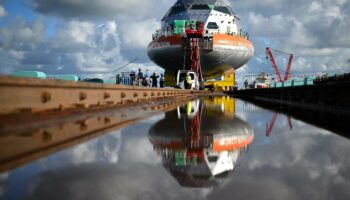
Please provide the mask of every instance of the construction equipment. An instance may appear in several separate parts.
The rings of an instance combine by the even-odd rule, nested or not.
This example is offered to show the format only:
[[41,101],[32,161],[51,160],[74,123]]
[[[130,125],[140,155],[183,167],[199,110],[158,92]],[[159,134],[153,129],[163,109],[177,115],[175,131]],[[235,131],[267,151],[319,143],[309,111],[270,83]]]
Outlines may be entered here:
[[189,89],[194,89],[199,90],[199,79],[197,73],[194,72],[196,71],[188,70],[179,70],[177,74],[176,82],[176,86],[182,89],[186,89],[185,86],[185,78],[188,73],[191,79],[191,83],[189,83],[190,87]]
[[272,64],[272,66],[274,70],[278,80],[278,82],[282,82],[288,80],[290,76],[290,72],[293,58],[293,54],[291,53],[287,53],[283,51],[272,49],[273,50],[276,52],[289,55],[289,58],[287,67],[283,81],[277,65],[270,48],[268,46],[266,49],[266,59],[268,59],[269,58]]
[[235,73],[234,69],[232,69],[227,71],[222,75],[222,76],[206,80],[204,83],[204,87],[207,89],[214,91],[225,91],[238,89],[235,87],[236,83],[235,77]]

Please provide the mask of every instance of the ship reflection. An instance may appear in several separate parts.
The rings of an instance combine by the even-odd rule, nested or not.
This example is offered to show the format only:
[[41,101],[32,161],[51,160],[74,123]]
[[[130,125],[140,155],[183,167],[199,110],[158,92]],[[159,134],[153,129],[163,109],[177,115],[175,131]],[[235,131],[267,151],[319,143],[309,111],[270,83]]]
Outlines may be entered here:
[[247,147],[252,141],[254,137],[253,129],[245,122],[234,115],[235,111],[235,99],[226,97],[216,97],[208,99],[192,101],[183,106],[177,108],[176,110],[166,113],[166,117],[151,127],[149,134],[149,139],[153,145],[157,153],[162,156],[163,165],[168,171],[179,183],[182,187],[194,187],[194,188],[215,186],[225,180],[236,167],[240,158]]

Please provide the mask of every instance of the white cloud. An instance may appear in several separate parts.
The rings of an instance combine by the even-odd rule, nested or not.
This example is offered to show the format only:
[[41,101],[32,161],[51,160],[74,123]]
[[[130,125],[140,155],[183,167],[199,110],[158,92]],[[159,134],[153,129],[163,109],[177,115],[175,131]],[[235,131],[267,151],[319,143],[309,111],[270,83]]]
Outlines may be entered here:
[[24,52],[22,51],[10,50],[9,54],[15,59],[18,60],[22,60],[24,57]]
[[174,2],[163,0],[145,0],[141,2],[138,0],[120,0],[117,2],[113,0],[101,0],[97,1],[93,0],[76,0],[72,1],[62,0],[58,0],[51,2],[44,0],[30,0],[29,4],[32,8],[38,12],[48,15],[55,15],[60,16],[64,18],[97,19],[106,19],[108,20],[118,18],[123,18],[142,19],[146,17],[156,17],[161,18],[157,15],[160,13],[165,13],[168,8]]
[[341,53],[341,49],[339,48],[305,48],[298,52],[299,55],[306,56],[313,56],[317,57],[330,56],[336,56]]
[[156,30],[160,28],[160,22],[153,18],[152,19],[148,19],[139,21],[133,21],[121,24],[121,36],[123,40],[124,46],[125,46],[131,49],[135,49],[140,48],[146,50],[147,45],[151,42],[152,38],[152,33]]
[[85,144],[81,144],[75,147],[72,150],[70,154],[72,161],[75,164],[87,163],[96,162],[97,160],[96,150],[95,148],[91,148],[91,143],[83,143]]
[[336,6],[332,6],[328,8],[326,14],[327,17],[335,18],[339,18],[342,19],[343,17],[340,10],[340,7]]
[[267,17],[257,13],[251,12],[250,11],[248,20],[251,34],[271,38],[274,44],[281,44],[279,45],[287,44],[291,46],[311,46],[315,43],[315,39],[311,37],[310,33],[308,31],[304,26],[302,22],[297,19],[293,17],[288,17],[280,14]]
[[4,74],[8,70],[7,66],[11,66],[12,70],[21,69],[33,70],[37,66],[41,66],[41,70],[50,74],[65,73],[83,74],[90,73],[96,74],[101,73],[109,73],[125,62],[120,53],[121,44],[118,31],[117,25],[115,21],[106,21],[103,26],[98,26],[98,23],[85,21],[73,20],[56,24],[56,31],[52,37],[45,36],[46,26],[42,19],[27,22],[19,17],[12,22],[7,27],[0,29],[0,56],[6,59],[1,60],[3,67],[1,70]]
[[[258,57],[265,57],[265,47],[267,46],[295,54],[291,73],[339,72],[340,73],[350,71],[349,59],[350,43],[350,39],[345,33],[350,32],[350,2],[343,0],[335,1],[323,0],[304,3],[306,2],[297,1],[289,2],[288,5],[283,1],[276,1],[274,6],[255,4],[250,1],[245,4],[249,7],[242,11],[241,18],[249,20],[245,27],[249,27],[249,31],[256,51],[255,54]],[[265,63],[252,59],[242,74],[248,71],[258,73],[262,70],[268,70],[269,73],[273,73],[271,66],[269,62]],[[285,60],[285,56],[276,53],[275,57]],[[285,62],[279,65],[280,69],[285,69]],[[241,1],[235,4],[240,5]],[[242,8],[235,6],[239,9],[243,9]]]
[[[292,47],[294,46],[298,47],[299,46],[304,47],[308,47],[313,46],[316,42],[315,38],[311,35],[306,28],[305,28],[303,23],[295,19],[293,21],[293,26],[291,27],[286,27],[288,32],[292,33],[286,38],[288,42],[286,43]],[[289,38],[289,42],[288,40]]]
[[0,18],[5,16],[6,14],[6,12],[3,6],[0,5]]
[[323,7],[322,4],[316,1],[312,2],[309,8],[309,11],[312,12],[318,12],[318,13],[322,11],[323,11]]
[[44,32],[46,27],[42,20],[43,19],[38,19],[31,22],[25,22],[22,17],[16,17],[9,25],[0,29],[0,44],[2,48],[7,50],[10,49],[22,49],[33,50],[44,41],[45,37]]
[[161,158],[157,155],[153,148],[152,144],[150,142],[147,137],[138,138],[134,137],[136,138],[128,138],[128,142],[124,143],[123,147],[122,148],[122,153],[121,157],[123,158],[124,162],[126,161],[132,163],[143,163],[151,165],[155,165],[160,163],[161,162]]
[[68,161],[74,164],[93,163],[99,162],[116,163],[118,162],[122,138],[121,135],[120,130],[117,130],[101,138],[90,141],[86,143],[80,144],[71,149],[66,150],[64,154],[68,159]]

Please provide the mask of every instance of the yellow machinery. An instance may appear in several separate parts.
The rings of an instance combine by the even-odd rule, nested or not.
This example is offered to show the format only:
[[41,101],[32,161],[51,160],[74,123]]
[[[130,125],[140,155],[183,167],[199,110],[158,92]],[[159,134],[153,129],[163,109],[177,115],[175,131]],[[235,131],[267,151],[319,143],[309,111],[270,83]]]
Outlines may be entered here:
[[235,98],[228,96],[216,96],[216,97],[204,99],[204,104],[207,106],[211,107],[215,107],[219,109],[225,116],[229,117],[234,118],[235,114],[235,104],[236,106]]
[[208,79],[208,80],[204,82],[204,85],[207,90],[220,91],[224,91],[235,90],[236,88],[235,73],[234,69],[229,69],[231,70],[225,71],[223,75],[218,78],[216,78]]

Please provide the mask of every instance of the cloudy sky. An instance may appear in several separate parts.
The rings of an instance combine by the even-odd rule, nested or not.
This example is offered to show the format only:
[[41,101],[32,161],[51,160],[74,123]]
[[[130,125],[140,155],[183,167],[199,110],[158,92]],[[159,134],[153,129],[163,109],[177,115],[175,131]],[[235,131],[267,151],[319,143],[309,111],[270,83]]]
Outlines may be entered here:
[[[86,76],[113,76],[110,72],[139,57],[130,67],[135,69],[141,66],[147,67],[152,71],[162,71],[149,60],[146,53],[146,47],[151,39],[151,35],[160,25],[160,20],[175,0],[71,0],[0,0],[0,73],[5,74],[18,70],[39,70],[51,74],[62,74],[71,73]],[[241,17],[244,27],[250,34],[256,53],[252,60],[238,71],[239,75],[264,71],[272,73],[272,68],[266,60],[264,51],[266,46],[294,53],[295,57],[292,72],[297,73],[332,72],[343,72],[350,71],[350,36],[346,33],[350,32],[350,0],[289,1],[285,0],[230,0],[233,10]],[[285,69],[287,56],[277,54],[280,67]],[[125,68],[121,71],[126,71],[131,68]]]

